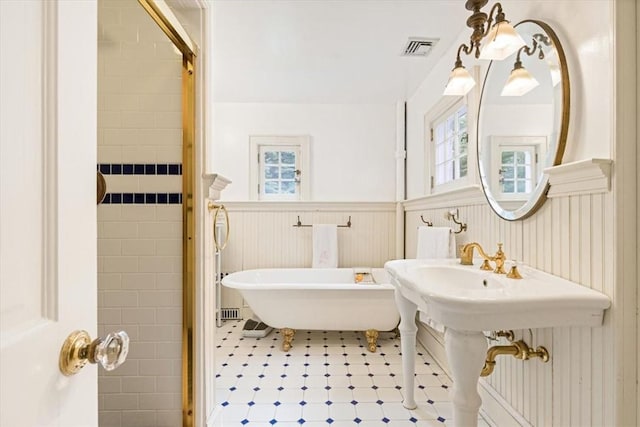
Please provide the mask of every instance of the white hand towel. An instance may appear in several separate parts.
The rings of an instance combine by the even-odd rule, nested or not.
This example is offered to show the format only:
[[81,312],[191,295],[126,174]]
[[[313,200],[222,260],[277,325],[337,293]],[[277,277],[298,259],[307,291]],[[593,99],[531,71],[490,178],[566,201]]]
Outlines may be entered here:
[[317,225],[313,225],[313,253],[312,268],[337,268],[338,264],[338,250],[337,229],[337,225],[333,224],[321,224]]
[[434,227],[420,226],[418,229],[418,239],[416,257],[417,259],[436,258],[454,258],[456,254],[455,236],[449,227]]

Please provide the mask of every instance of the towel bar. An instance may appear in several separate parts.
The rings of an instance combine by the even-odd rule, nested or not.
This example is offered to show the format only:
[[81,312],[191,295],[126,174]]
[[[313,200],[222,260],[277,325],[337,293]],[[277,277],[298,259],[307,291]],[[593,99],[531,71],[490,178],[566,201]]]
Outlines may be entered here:
[[[294,227],[311,227],[314,225],[308,224],[302,224],[302,223],[300,219],[300,215],[299,217],[298,215],[296,224],[291,225]],[[346,228],[351,228],[352,224],[351,220],[351,216],[349,216],[348,219],[347,223],[345,225],[339,224],[341,225],[337,225],[337,227]]]

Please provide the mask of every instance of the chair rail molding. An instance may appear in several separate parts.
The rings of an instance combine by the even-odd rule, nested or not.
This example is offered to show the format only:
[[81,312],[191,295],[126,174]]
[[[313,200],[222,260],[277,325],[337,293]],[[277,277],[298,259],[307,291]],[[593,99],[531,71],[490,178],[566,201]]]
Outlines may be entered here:
[[547,195],[550,198],[574,195],[605,193],[611,191],[611,173],[613,162],[611,159],[605,159],[592,158],[560,165],[545,169],[544,173],[549,175],[550,188]]

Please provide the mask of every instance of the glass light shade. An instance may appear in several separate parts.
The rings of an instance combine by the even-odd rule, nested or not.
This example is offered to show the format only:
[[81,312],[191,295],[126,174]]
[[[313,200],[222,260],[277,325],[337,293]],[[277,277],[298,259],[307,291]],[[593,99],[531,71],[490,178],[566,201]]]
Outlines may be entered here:
[[480,59],[487,60],[502,60],[514,53],[520,48],[526,45],[524,41],[514,28],[508,21],[504,20],[495,24],[482,42],[487,44],[481,50]]
[[539,83],[525,68],[519,67],[515,67],[512,71],[501,93],[501,96],[521,96],[527,93],[539,85]]
[[467,70],[462,66],[453,69],[451,73],[444,91],[444,95],[451,96],[464,96],[475,86],[476,82]]

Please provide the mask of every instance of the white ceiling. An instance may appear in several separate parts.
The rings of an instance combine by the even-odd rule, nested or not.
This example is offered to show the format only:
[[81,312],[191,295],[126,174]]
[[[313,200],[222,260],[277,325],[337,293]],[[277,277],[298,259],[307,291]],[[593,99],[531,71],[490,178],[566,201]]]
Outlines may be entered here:
[[[409,98],[424,79],[430,69],[466,27],[465,22],[468,15],[463,0],[213,0],[213,59],[213,94],[216,102],[331,103],[392,103]],[[400,56],[409,37],[423,37],[440,39],[427,58]],[[445,82],[433,82],[444,87]]]

